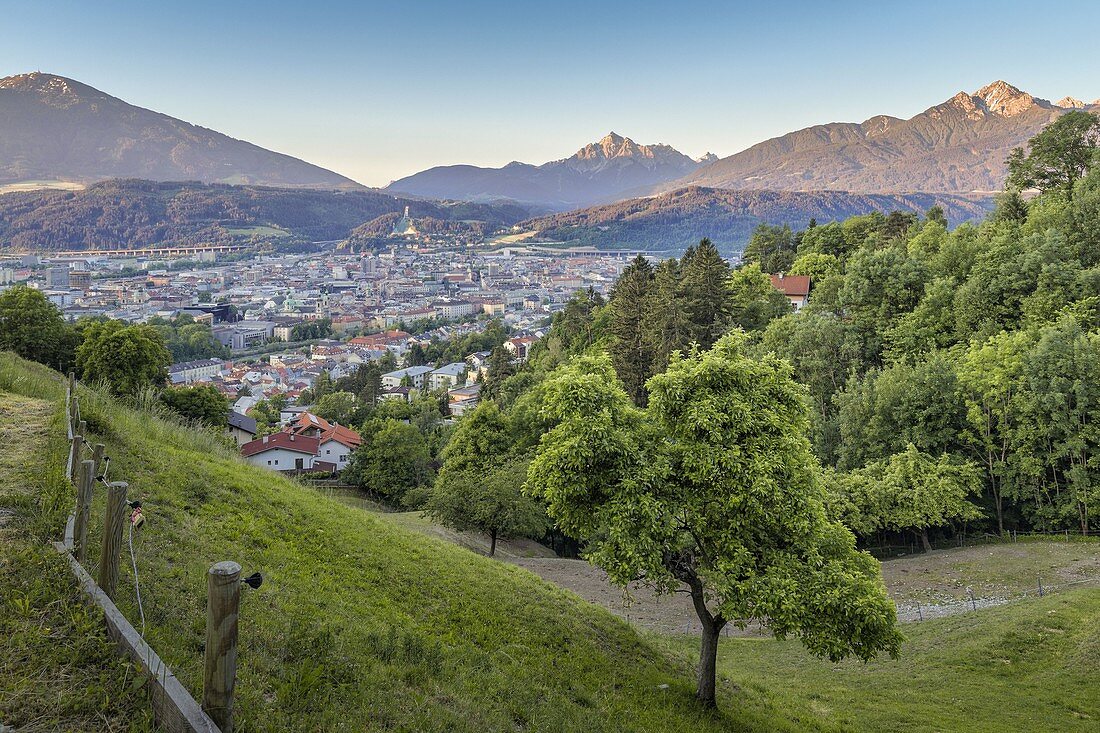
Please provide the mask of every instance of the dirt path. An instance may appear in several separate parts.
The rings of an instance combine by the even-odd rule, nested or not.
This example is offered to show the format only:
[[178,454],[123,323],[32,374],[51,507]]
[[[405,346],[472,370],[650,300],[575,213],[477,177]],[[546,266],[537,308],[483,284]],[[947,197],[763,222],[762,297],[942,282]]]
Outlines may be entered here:
[[[888,589],[898,606],[900,620],[907,621],[949,615],[1001,605],[1030,592],[1037,595],[1038,581],[1042,578],[1046,593],[1068,583],[1100,582],[1100,543],[1052,541],[949,549],[883,562],[883,575]],[[686,595],[660,596],[645,587],[630,588],[629,595],[610,583],[603,572],[583,561],[557,558],[527,558],[512,561],[544,578],[644,628],[664,633],[684,633],[700,629],[690,600]],[[759,632],[754,626],[745,630],[731,629],[730,635],[754,635]],[[970,600],[967,588],[973,592],[974,600]]]

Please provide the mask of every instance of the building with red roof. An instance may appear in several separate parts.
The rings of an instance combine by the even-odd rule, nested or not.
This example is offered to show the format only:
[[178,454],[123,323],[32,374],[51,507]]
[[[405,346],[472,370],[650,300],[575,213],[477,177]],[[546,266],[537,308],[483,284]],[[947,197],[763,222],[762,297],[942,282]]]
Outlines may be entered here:
[[807,304],[811,286],[810,276],[800,275],[786,275],[781,273],[770,275],[772,286],[786,296],[797,312]]

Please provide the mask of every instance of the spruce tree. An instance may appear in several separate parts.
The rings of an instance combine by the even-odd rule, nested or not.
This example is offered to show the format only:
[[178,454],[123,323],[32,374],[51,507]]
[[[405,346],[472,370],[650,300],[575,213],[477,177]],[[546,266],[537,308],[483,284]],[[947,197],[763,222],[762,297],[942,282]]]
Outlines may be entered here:
[[638,255],[623,272],[612,289],[609,303],[610,313],[610,331],[614,339],[609,348],[613,365],[629,396],[636,405],[644,406],[646,402],[645,382],[653,373],[654,360],[652,339],[647,337],[650,305],[654,281],[653,267],[645,257]]
[[650,372],[656,374],[664,371],[668,364],[668,357],[673,351],[685,349],[690,341],[690,330],[684,307],[681,285],[681,263],[674,259],[669,259],[659,264],[655,271],[645,328],[645,333],[653,361]]
[[730,324],[731,294],[729,282],[730,266],[709,239],[704,238],[695,250],[689,262],[683,267],[682,284],[684,309],[687,315],[690,341],[697,343],[703,349],[709,349],[728,329]]

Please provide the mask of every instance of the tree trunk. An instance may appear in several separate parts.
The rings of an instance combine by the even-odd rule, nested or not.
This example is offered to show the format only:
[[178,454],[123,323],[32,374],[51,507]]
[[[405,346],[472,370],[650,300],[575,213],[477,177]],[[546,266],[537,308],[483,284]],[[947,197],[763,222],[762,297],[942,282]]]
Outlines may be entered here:
[[495,529],[490,531],[491,544],[489,553],[489,557],[494,557],[497,544],[497,532]]
[[923,549],[927,552],[932,551],[932,547],[929,540],[927,528],[921,528],[920,533],[920,538],[922,542]]
[[716,659],[720,632],[726,623],[720,614],[714,616],[707,608],[701,582],[694,576],[688,582],[694,607],[701,623],[702,631],[699,663],[697,673],[697,687],[696,698],[703,706],[711,708],[716,707]]
[[720,633],[722,625],[706,619],[701,619],[702,625],[700,656],[697,674],[697,700],[706,707],[712,708],[716,706],[716,659]]

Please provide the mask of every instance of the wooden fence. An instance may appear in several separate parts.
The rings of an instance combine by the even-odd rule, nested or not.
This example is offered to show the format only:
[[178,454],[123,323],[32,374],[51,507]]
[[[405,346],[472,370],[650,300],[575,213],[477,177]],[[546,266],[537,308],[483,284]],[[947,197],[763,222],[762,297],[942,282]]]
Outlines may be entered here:
[[[52,544],[67,559],[79,585],[91,602],[102,610],[108,634],[121,653],[147,673],[146,687],[149,693],[157,726],[172,733],[233,733],[233,692],[236,674],[237,620],[241,581],[240,566],[233,562],[219,562],[209,569],[203,701],[200,706],[115,604],[124,534],[132,517],[126,510],[132,506],[127,500],[129,485],[124,482],[108,482],[103,478],[109,459],[102,444],[91,445],[87,440],[87,423],[81,419],[75,379],[70,373],[66,392],[65,409],[69,446],[66,473],[75,490],[75,509],[68,519],[63,540]],[[88,558],[88,533],[93,496],[98,483],[107,493],[97,577],[93,579],[84,566]]]

